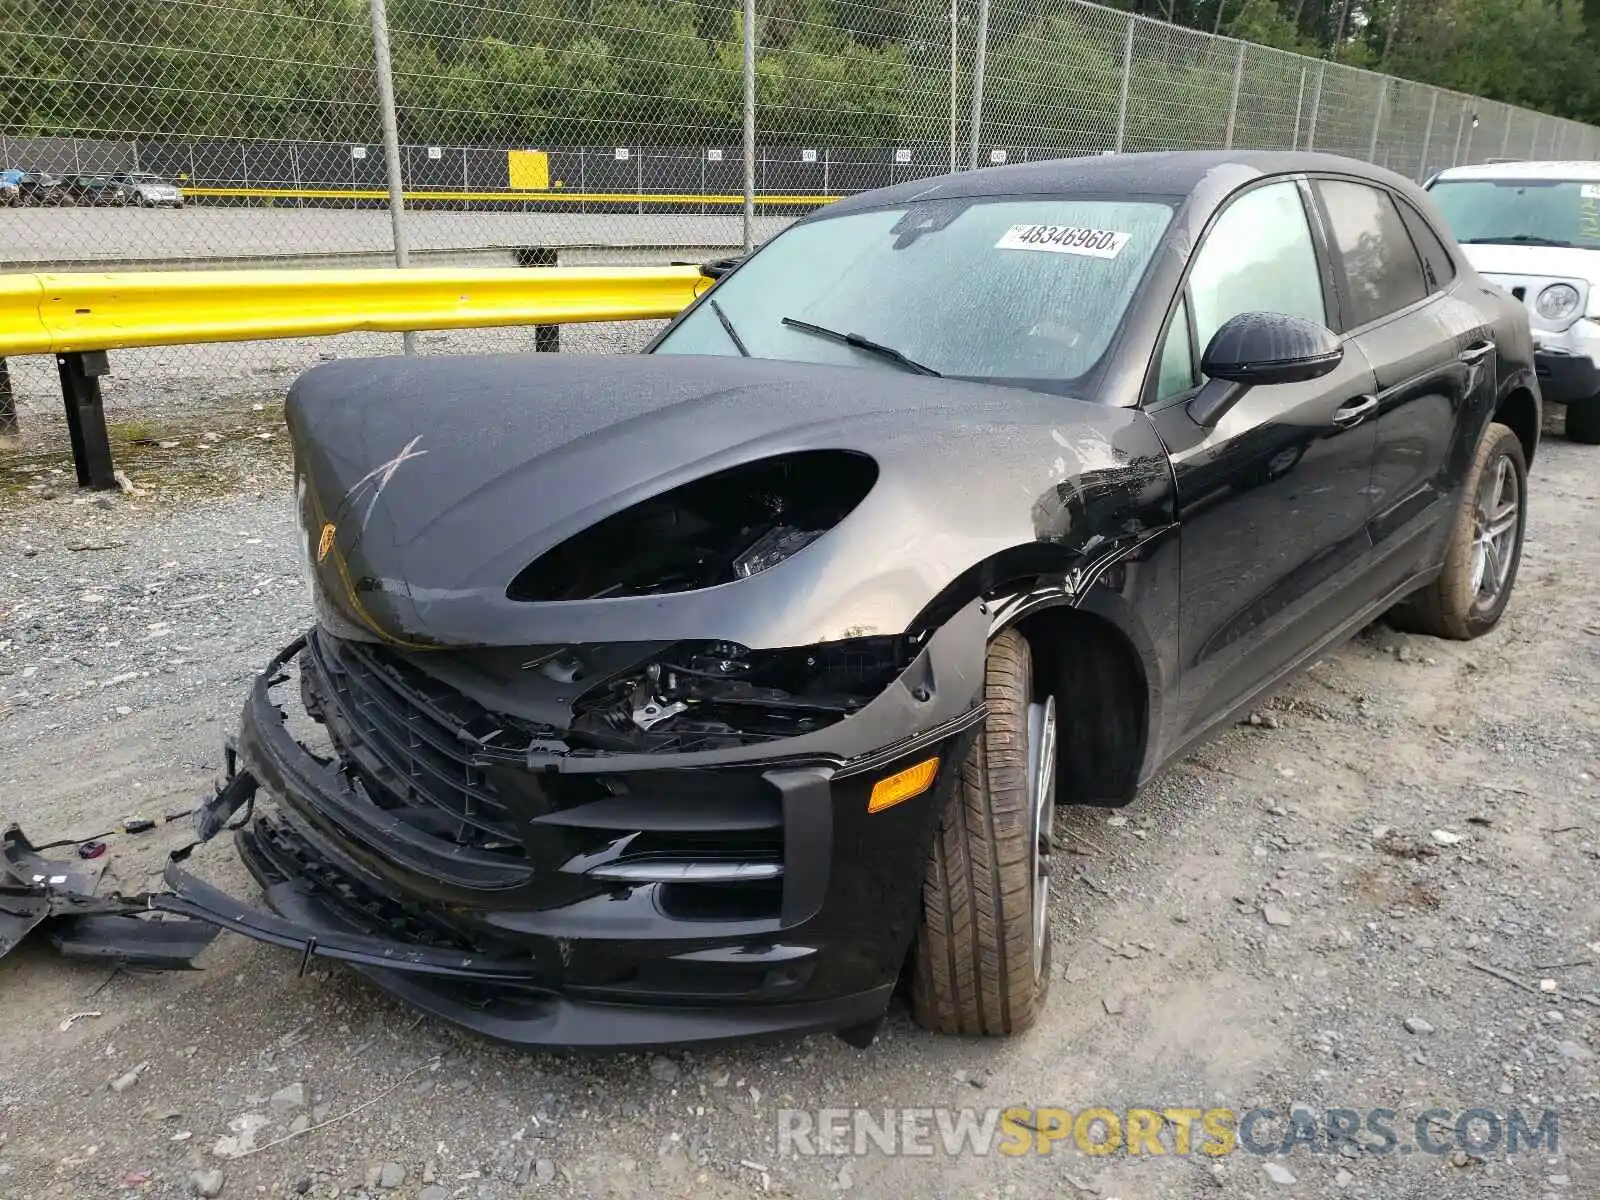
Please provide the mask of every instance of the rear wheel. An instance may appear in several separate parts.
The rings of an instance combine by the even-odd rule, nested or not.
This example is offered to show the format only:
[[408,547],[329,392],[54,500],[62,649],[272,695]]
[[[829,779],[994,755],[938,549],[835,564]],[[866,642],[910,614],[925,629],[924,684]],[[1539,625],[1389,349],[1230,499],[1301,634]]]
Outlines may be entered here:
[[923,920],[917,935],[912,1001],[917,1021],[926,1027],[944,1033],[1002,1036],[1024,1031],[1035,1022],[1047,997],[1050,970],[1049,853],[1055,794],[1056,716],[1054,697],[1035,694],[1028,642],[1012,629],[996,637],[989,650],[984,693],[990,711],[943,812],[930,853],[923,889]]
[[1513,589],[1521,555],[1526,516],[1526,465],[1521,443],[1509,426],[1494,423],[1486,431],[1469,472],[1451,534],[1443,570],[1435,581],[1410,597],[1390,613],[1391,623],[1404,630],[1467,641],[1489,631],[1498,623]]
[[1584,401],[1566,406],[1565,428],[1567,437],[1573,441],[1585,444],[1600,444],[1600,393]]

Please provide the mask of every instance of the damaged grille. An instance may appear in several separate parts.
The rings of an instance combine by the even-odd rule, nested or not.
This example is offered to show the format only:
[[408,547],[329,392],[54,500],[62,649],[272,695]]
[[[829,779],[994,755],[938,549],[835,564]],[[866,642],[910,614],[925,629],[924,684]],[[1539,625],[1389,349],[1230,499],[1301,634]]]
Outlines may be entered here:
[[333,638],[318,631],[310,635],[302,662],[302,686],[308,712],[327,722],[335,742],[359,771],[373,799],[383,807],[410,807],[409,817],[428,832],[479,848],[520,854],[523,849],[514,816],[486,770],[472,760],[475,753],[506,732],[506,722],[491,715],[457,691],[394,659],[379,648]]
[[516,755],[484,753],[503,739],[510,746],[554,739],[558,731],[490,713],[470,698],[378,646],[347,641],[314,630],[301,657],[301,686],[308,713],[326,723],[336,749],[371,801],[420,831],[474,851],[488,851],[536,868],[542,901],[556,905],[590,895],[659,883],[662,910],[685,920],[710,920],[775,915],[782,893],[782,820],[776,793],[758,771],[654,771],[631,777],[549,775],[527,769]]

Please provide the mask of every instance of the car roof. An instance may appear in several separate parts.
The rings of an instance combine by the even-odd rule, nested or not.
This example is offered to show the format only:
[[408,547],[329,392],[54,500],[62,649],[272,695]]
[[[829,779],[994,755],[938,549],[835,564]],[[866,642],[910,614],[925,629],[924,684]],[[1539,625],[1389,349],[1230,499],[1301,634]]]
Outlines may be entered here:
[[1434,182],[1473,180],[1515,179],[1553,179],[1575,181],[1600,181],[1600,162],[1590,161],[1506,161],[1487,164],[1448,168],[1439,173]]
[[969,198],[1022,194],[1062,196],[1101,195],[1184,197],[1192,193],[1217,172],[1229,169],[1239,183],[1264,175],[1313,172],[1354,175],[1408,190],[1416,188],[1415,182],[1369,163],[1341,156],[1306,152],[1216,150],[1094,155],[1064,158],[986,168],[903,183],[841,199],[816,215],[836,214],[918,200]]

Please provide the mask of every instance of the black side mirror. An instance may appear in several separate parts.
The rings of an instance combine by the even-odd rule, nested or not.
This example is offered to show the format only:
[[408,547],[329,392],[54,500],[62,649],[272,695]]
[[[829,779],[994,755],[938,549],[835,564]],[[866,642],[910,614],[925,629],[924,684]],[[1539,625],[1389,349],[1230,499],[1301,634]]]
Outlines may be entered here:
[[1215,332],[1204,354],[1200,368],[1209,381],[1186,407],[1190,417],[1202,426],[1212,426],[1253,386],[1304,382],[1325,376],[1341,363],[1344,349],[1339,337],[1317,322],[1283,314],[1252,312],[1236,315]]

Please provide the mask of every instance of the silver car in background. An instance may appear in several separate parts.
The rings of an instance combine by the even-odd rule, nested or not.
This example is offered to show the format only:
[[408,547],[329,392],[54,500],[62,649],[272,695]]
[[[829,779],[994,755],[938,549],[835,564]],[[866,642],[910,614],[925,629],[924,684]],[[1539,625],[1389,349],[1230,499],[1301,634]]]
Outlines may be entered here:
[[176,184],[156,174],[147,172],[122,172],[111,175],[113,182],[123,185],[131,194],[131,202],[140,207],[183,207],[185,199],[183,191]]

